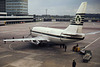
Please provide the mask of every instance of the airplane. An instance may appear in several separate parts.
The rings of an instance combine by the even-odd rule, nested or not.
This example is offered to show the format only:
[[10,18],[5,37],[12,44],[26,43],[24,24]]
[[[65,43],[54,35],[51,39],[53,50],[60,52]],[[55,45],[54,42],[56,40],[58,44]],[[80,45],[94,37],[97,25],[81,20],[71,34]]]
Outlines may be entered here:
[[32,36],[28,38],[14,39],[15,38],[11,39],[5,39],[2,41],[6,42],[13,41],[11,42],[18,41],[24,41],[22,42],[30,41],[35,44],[38,45],[42,43],[46,43],[50,42],[58,44],[65,44],[71,42],[75,42],[79,41],[84,40],[85,36],[84,32],[83,34],[82,31],[84,21],[85,13],[87,5],[87,2],[82,2],[79,8],[76,13],[76,15],[74,19],[69,26],[65,29],[58,29],[54,28],[42,27],[34,27],[31,29],[30,30],[30,36]]

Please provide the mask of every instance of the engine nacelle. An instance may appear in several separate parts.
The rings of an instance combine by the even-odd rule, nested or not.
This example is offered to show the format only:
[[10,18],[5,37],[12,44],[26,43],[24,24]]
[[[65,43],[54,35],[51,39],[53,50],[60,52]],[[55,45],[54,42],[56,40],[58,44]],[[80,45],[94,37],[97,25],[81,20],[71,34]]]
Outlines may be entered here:
[[31,40],[31,42],[37,45],[40,43],[38,40]]

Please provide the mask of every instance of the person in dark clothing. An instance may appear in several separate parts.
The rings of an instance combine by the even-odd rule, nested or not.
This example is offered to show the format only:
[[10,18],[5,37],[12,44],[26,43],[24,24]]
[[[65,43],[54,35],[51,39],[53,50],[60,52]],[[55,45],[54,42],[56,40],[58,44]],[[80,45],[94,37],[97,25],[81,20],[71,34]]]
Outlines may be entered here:
[[77,42],[76,48],[77,47],[79,46]]
[[72,65],[72,67],[76,67],[76,62],[77,61],[73,60]]
[[63,44],[63,49],[65,46],[65,44]]
[[66,53],[67,46],[65,44],[65,51]]

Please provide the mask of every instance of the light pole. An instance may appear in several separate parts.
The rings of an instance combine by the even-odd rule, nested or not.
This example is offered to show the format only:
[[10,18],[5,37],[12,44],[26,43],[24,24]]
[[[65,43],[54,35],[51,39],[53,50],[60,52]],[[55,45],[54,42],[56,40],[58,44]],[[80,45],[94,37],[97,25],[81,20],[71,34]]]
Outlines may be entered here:
[[46,16],[47,14],[48,8],[47,10],[46,8]]

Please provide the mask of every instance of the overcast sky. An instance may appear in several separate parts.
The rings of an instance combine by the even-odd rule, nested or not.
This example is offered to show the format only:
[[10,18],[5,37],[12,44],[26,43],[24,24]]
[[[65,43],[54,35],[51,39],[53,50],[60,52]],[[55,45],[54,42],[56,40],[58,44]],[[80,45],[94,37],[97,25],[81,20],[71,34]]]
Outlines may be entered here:
[[48,9],[48,11],[47,11],[49,15],[75,15],[76,12],[82,1],[83,3],[84,1],[88,2],[87,11],[85,12],[90,13],[100,13],[100,0],[29,0],[28,3],[28,10],[29,14],[32,14],[30,15],[34,14],[41,15],[46,14],[46,9]]

